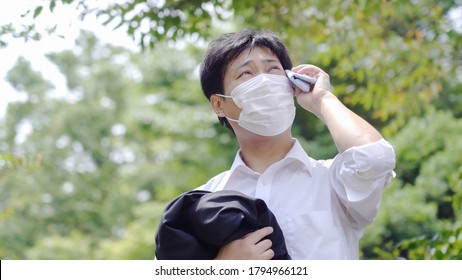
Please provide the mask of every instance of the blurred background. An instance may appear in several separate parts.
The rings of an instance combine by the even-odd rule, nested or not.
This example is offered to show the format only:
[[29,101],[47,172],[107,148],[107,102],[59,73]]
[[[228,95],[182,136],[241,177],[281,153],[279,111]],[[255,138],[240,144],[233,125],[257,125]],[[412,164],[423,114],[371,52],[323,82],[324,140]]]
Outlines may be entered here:
[[[46,0],[30,1],[3,9],[0,24],[0,73],[3,79],[0,94],[0,259],[154,259],[154,237],[161,212],[169,201],[183,192],[196,188],[218,173],[228,169],[238,148],[233,135],[219,124],[200,88],[197,69],[209,42],[220,34],[247,28],[263,28],[276,32],[286,43],[294,64],[309,63],[318,65],[329,73],[337,95],[345,104],[374,125],[394,145],[397,156],[396,177],[385,190],[379,214],[360,242],[362,259],[462,259],[462,0],[394,0],[240,1],[226,0],[192,1],[181,0],[119,1]],[[336,149],[323,122],[299,109],[292,131],[313,158],[322,159],[335,157]]]

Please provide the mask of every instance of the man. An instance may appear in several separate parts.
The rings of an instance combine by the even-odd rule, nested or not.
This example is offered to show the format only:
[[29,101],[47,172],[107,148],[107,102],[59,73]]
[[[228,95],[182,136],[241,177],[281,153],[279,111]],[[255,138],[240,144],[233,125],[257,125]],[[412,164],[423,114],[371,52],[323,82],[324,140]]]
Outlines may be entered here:
[[[201,66],[200,72],[202,89],[222,124],[233,130],[240,148],[230,169],[214,177],[198,189],[207,191],[236,190],[253,197],[263,199],[274,214],[283,232],[289,254],[294,259],[357,259],[360,239],[365,229],[373,220],[377,213],[383,190],[392,178],[395,159],[393,148],[382,137],[379,132],[363,119],[344,106],[332,93],[328,74],[316,66],[304,64],[293,68],[285,46],[274,34],[265,31],[245,30],[241,32],[225,34],[211,44]],[[295,115],[294,95],[301,108],[314,114],[327,126],[340,153],[333,159],[324,161],[310,158],[291,134],[291,128]],[[221,248],[216,259],[271,259],[274,254],[271,248],[271,241],[265,237],[272,233],[271,227],[265,227],[229,243]],[[286,69],[318,79],[308,94],[292,85],[284,73]]]

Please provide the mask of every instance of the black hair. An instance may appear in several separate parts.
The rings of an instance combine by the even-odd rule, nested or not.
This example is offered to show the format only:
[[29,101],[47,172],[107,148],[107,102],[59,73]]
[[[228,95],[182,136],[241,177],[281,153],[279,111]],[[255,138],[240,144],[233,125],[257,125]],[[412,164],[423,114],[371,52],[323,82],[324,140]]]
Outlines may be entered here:
[[[229,64],[240,55],[244,51],[256,47],[267,47],[279,60],[284,69],[292,69],[292,63],[285,46],[275,34],[269,31],[251,29],[247,29],[239,32],[226,33],[210,43],[208,50],[204,58],[200,68],[200,79],[203,92],[206,98],[210,100],[211,95],[217,93],[224,94],[224,75]],[[232,129],[225,117],[219,117],[220,124]]]

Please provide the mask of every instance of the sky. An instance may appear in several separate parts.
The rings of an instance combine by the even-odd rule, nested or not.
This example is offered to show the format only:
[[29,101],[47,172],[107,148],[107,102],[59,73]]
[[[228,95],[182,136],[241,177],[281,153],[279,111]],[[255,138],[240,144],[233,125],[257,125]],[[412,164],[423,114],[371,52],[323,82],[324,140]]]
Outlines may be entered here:
[[[90,30],[96,34],[100,40],[114,45],[123,46],[134,50],[138,48],[133,41],[122,29],[114,30],[109,27],[104,27],[99,20],[91,16],[87,17],[83,22],[78,19],[78,13],[75,6],[57,6],[54,13],[50,13],[48,7],[45,7],[40,15],[34,21],[41,31],[47,26],[52,26],[58,23],[57,34],[64,35],[64,38],[51,35],[46,35],[39,41],[31,41],[25,42],[24,39],[9,39],[7,48],[0,48],[0,118],[4,116],[6,112],[7,103],[25,99],[25,95],[18,92],[7,83],[6,78],[6,74],[14,65],[19,57],[22,56],[31,63],[33,69],[40,72],[44,78],[54,84],[55,88],[55,92],[66,92],[65,82],[64,78],[53,64],[46,59],[45,54],[70,49],[74,46],[74,42],[78,35],[81,29],[85,29]],[[22,0],[20,1],[11,1],[0,9],[0,26],[9,23],[18,24],[31,22],[32,16],[21,17],[27,10],[41,3],[41,1],[31,0]],[[99,1],[98,3],[110,1]],[[87,1],[91,3],[95,1]]]

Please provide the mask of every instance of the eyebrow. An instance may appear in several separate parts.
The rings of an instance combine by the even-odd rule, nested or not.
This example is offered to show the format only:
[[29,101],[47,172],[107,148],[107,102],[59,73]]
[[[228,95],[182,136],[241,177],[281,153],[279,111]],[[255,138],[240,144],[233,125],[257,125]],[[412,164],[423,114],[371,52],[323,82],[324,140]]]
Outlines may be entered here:
[[[249,60],[245,61],[245,62],[238,66],[234,72],[237,72],[238,70],[247,66],[250,64],[251,64],[256,62],[253,60]],[[270,58],[268,59],[263,59],[262,61],[267,64],[273,63],[277,62],[275,63],[280,62],[276,59]]]

